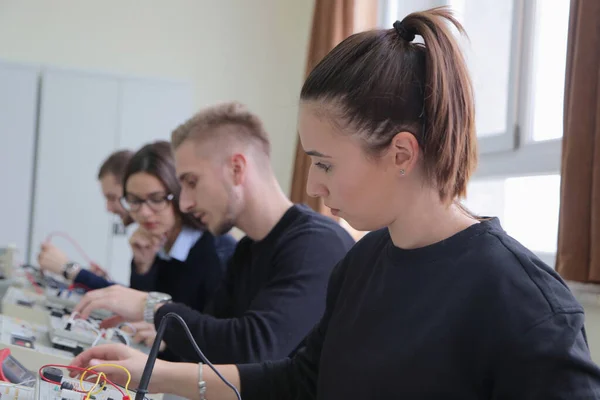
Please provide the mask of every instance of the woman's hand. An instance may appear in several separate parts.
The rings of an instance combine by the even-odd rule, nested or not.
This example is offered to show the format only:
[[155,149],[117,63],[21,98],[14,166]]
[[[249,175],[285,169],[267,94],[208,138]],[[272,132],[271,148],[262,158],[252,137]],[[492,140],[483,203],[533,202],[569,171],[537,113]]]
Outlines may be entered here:
[[129,240],[130,245],[133,253],[133,258],[136,269],[137,272],[141,274],[147,273],[150,269],[158,251],[164,244],[166,240],[162,237],[157,237],[152,235],[142,228],[138,228],[132,235]]
[[[135,390],[138,386],[147,361],[147,355],[122,344],[108,344],[93,347],[81,353],[70,364],[79,368],[87,368],[100,364],[115,364],[126,368],[131,374],[130,390]],[[199,398],[198,383],[198,364],[178,363],[171,363],[157,359],[153,369],[148,390],[153,393],[168,393],[194,400]],[[203,372],[204,379],[207,383],[207,398],[223,400],[235,400],[236,398],[232,390],[225,385],[210,368],[205,368]],[[94,368],[94,371],[104,372],[112,382],[124,386],[127,380],[127,374],[121,369],[108,366]],[[239,374],[236,365],[217,366],[221,374],[239,390],[240,384]],[[70,372],[71,377],[77,376],[81,372],[74,371]]]
[[[147,359],[147,355],[122,344],[109,344],[103,345],[95,346],[81,353],[73,359],[70,365],[81,368],[88,368],[100,364],[114,364],[119,365],[127,369],[131,375],[130,389],[135,389],[139,384]],[[110,380],[117,384],[124,386],[127,381],[127,374],[121,369],[108,366],[94,368],[94,371],[104,372]],[[78,371],[71,371],[69,376],[74,377],[81,373]],[[157,359],[156,363],[162,362]]]
[[69,261],[67,255],[58,248],[49,242],[44,242],[41,246],[41,250],[38,256],[38,263],[41,269],[50,272],[61,275],[65,266]]
[[113,285],[106,288],[89,291],[76,306],[74,310],[79,313],[82,318],[88,318],[91,312],[98,309],[102,309],[110,311],[128,321],[143,321],[144,317],[144,309],[148,293],[117,285]]

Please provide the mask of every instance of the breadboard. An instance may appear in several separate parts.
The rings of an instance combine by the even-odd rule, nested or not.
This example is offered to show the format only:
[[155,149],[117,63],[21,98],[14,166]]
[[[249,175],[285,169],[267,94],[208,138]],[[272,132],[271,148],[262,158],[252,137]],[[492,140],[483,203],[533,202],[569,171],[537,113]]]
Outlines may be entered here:
[[[79,378],[71,378],[63,374],[61,381],[61,387],[55,384],[38,378],[36,386],[35,396],[35,400],[84,400],[86,393],[81,393],[75,390],[68,389],[64,388],[81,389]],[[92,400],[123,400],[123,394],[110,384],[107,384],[102,391],[94,390]],[[147,394],[145,398],[148,400],[163,400],[164,394]],[[84,382],[83,390],[86,391],[93,387],[94,382]],[[136,392],[129,388],[130,400],[135,400]],[[122,387],[119,388],[126,394],[128,392]],[[90,375],[93,381],[95,381],[96,376]]]
[[[60,400],[64,399],[69,400],[82,400],[86,397],[86,393],[81,393],[74,390],[63,389],[59,386],[39,379],[37,386],[37,400]],[[123,397],[120,392],[110,385],[106,385],[104,390],[94,395],[95,400],[121,400]],[[79,388],[80,383],[78,379],[67,378],[63,377],[62,382],[66,382],[74,388]],[[89,390],[93,385],[94,383],[84,382],[84,390]]]

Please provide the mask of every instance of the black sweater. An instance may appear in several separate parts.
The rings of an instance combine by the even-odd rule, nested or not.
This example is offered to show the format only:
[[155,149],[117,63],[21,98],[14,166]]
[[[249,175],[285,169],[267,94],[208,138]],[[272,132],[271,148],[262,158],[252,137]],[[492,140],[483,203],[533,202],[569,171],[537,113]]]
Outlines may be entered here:
[[[328,278],[334,266],[346,253],[354,242],[348,233],[334,221],[316,213],[305,206],[295,205],[288,210],[263,241],[255,242],[246,237],[240,241],[230,262],[224,284],[217,293],[205,313],[196,312],[182,304],[166,304],[159,309],[155,316],[156,327],[167,312],[175,312],[184,318],[204,354],[212,363],[243,363],[282,358],[290,355],[322,315],[325,305],[325,295]],[[169,349],[183,358],[192,361],[200,361],[178,324],[169,324],[164,339]]]
[[239,366],[243,399],[325,399],[329,400],[401,398],[415,400],[497,400],[600,399],[600,369],[591,361],[585,337],[583,310],[557,274],[502,230],[496,218],[473,226],[437,244],[414,250],[403,250],[394,246],[387,230],[372,232],[356,245],[336,268],[331,279],[324,317],[308,336],[306,346],[292,359],[260,364]]
[[[153,264],[147,273],[141,274],[137,272],[133,260],[130,265],[131,270],[130,275],[130,288],[146,292],[154,290],[154,286],[158,270],[158,264],[153,262]],[[88,290],[92,290],[104,288],[115,284],[116,283],[97,275],[86,269],[81,269],[73,281],[75,283],[83,286]]]

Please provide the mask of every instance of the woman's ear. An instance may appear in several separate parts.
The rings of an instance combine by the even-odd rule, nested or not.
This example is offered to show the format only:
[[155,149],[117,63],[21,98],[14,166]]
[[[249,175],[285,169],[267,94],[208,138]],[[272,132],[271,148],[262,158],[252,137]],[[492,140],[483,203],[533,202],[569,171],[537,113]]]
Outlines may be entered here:
[[396,134],[392,139],[390,146],[391,155],[393,155],[393,159],[394,167],[400,175],[409,175],[414,168],[418,159],[420,151],[417,139],[415,137],[411,132],[403,131]]

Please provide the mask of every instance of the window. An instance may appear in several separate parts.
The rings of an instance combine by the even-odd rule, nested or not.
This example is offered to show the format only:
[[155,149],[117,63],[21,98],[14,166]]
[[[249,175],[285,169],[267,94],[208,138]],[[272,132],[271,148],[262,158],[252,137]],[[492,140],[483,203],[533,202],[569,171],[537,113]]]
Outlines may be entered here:
[[505,230],[548,263],[553,266],[557,245],[558,220],[560,189],[560,168],[563,122],[563,104],[570,0],[380,0],[380,25],[388,29],[396,19],[401,19],[409,13],[441,5],[451,5],[457,18],[465,27],[470,40],[461,42],[473,80],[475,91],[477,116],[476,121],[479,140],[479,166],[468,189],[465,205],[477,214],[498,216]]
[[562,137],[563,123],[563,100],[565,77],[569,11],[570,2],[566,0],[538,1],[536,5],[534,37],[536,44],[533,51],[532,70],[533,115],[531,138],[534,141],[552,140]]
[[[471,75],[476,96],[476,124],[479,138],[509,134],[507,119],[510,99],[510,95],[511,35],[513,23],[513,0],[481,0],[477,1],[461,0],[450,0],[450,5],[465,28],[470,40],[462,40],[462,47]],[[488,78],[494,75],[494,79]]]
[[557,244],[557,232],[559,209],[560,175],[559,174],[520,177],[498,178],[471,182],[468,188],[468,196],[464,204],[468,209],[481,216],[497,216],[502,222],[503,228],[512,236],[532,251],[536,253],[549,263],[553,265]]

